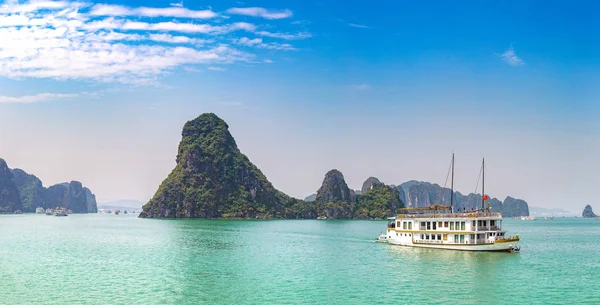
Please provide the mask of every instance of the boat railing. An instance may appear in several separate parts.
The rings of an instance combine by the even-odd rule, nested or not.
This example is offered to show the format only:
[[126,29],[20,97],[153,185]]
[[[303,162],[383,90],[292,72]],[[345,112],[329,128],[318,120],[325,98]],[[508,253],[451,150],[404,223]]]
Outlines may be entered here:
[[442,244],[442,240],[420,240],[417,242],[425,243],[438,244]]
[[479,212],[475,213],[455,213],[433,214],[399,214],[395,217],[400,218],[467,218],[490,217],[501,217],[500,213]]

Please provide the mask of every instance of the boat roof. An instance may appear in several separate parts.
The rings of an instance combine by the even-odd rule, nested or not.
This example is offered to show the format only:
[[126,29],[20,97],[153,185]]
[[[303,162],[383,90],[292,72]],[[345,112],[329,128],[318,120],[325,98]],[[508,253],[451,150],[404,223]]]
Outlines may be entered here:
[[452,207],[450,206],[441,205],[435,204],[437,205],[432,205],[428,207],[406,208],[402,208],[397,210],[398,215],[399,214],[428,214],[434,212],[445,212],[452,211]]

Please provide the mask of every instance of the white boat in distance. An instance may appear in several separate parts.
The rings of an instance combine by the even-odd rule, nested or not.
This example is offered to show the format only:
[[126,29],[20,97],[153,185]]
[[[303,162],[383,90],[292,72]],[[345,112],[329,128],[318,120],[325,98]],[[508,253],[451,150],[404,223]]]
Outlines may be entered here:
[[[485,200],[489,199],[482,185],[482,208],[463,212],[454,212],[453,197],[454,154],[452,160],[452,181],[450,206],[434,205],[428,207],[399,209],[398,214],[394,217],[388,218],[388,224],[385,239],[389,244],[403,246],[468,251],[502,251],[515,252],[520,250],[518,244],[520,240],[519,236],[508,237],[502,227],[504,217],[499,213],[492,213],[488,202],[488,208],[484,208]],[[482,177],[485,177],[484,164],[482,162]],[[378,237],[377,241],[383,241],[383,237]]]
[[534,216],[521,216],[520,219],[523,220],[536,220],[538,219]]

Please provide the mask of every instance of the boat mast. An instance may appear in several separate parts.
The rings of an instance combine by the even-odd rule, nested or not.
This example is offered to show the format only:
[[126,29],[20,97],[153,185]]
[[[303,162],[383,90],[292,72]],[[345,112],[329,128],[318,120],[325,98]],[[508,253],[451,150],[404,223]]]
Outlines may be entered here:
[[453,152],[452,159],[452,164],[451,169],[452,167],[451,187],[450,202],[451,210],[452,214],[454,212],[453,205],[453,190],[454,172],[454,154]]
[[485,208],[484,200],[485,196],[485,158],[483,158],[482,165],[482,201],[482,210],[486,209]]

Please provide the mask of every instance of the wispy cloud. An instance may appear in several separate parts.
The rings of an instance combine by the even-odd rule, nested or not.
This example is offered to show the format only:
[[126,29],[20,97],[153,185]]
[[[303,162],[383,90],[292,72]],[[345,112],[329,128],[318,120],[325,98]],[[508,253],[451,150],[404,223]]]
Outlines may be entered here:
[[282,51],[297,50],[293,46],[289,44],[275,43],[274,42],[268,43],[263,42],[262,38],[257,38],[251,39],[246,37],[242,37],[242,38],[234,40],[234,43],[245,46],[265,49],[272,50],[284,50]]
[[281,19],[288,18],[293,16],[293,12],[289,9],[279,10],[270,10],[265,8],[259,7],[247,7],[245,8],[231,8],[227,10],[227,13],[232,14],[239,15],[243,15],[257,17],[261,17],[267,19]]
[[212,67],[208,67],[207,69],[213,71],[218,71],[223,72],[221,71],[226,71],[226,69],[221,67],[216,67],[210,66]]
[[39,93],[41,94],[22,96],[15,97],[7,96],[0,96],[0,103],[36,103],[49,101],[54,100],[65,99],[79,97],[81,94],[66,94],[44,93]]
[[372,27],[365,25],[358,24],[352,23],[348,23],[347,25],[351,27],[358,28],[369,29],[373,28]]
[[287,40],[299,40],[309,38],[313,35],[307,32],[302,32],[294,34],[286,33],[276,33],[265,31],[259,31],[254,34],[256,34],[262,36]]
[[[313,36],[305,32],[293,34],[256,30],[265,26],[244,22],[228,22],[229,19],[213,18],[220,15],[210,10],[190,10],[177,5],[165,8],[133,7],[118,5],[94,4],[79,2],[42,0],[20,1],[10,0],[0,4],[0,76],[16,79],[31,78],[71,79],[140,84],[154,84],[159,77],[172,69],[203,64],[208,66],[247,62],[263,62],[253,53],[256,49],[281,50],[295,50],[291,44],[262,41],[262,37],[290,40],[304,39]],[[265,10],[258,8],[243,8],[232,13],[272,19],[285,18],[292,15],[290,10]],[[254,33],[258,38],[234,38],[237,33]],[[249,41],[259,39],[258,43],[249,48]],[[202,23],[190,22],[190,19],[202,19]],[[160,20],[149,19],[155,17],[168,17]],[[231,44],[231,38],[242,43]],[[5,101],[14,100],[4,96]]]
[[183,7],[183,1],[179,2],[173,3],[170,3],[170,6],[177,7]]
[[271,64],[275,62],[274,61],[269,59],[266,59],[262,61],[265,63]]
[[524,65],[524,61],[516,55],[516,54],[513,47],[511,46],[510,48],[500,55],[505,62],[512,66],[517,66]]
[[154,8],[146,7],[132,8],[120,5],[96,4],[90,10],[89,14],[93,16],[132,16],[155,17],[174,17],[185,18],[208,19],[218,16],[219,15],[211,10],[190,10],[186,8],[176,6],[163,8]]

